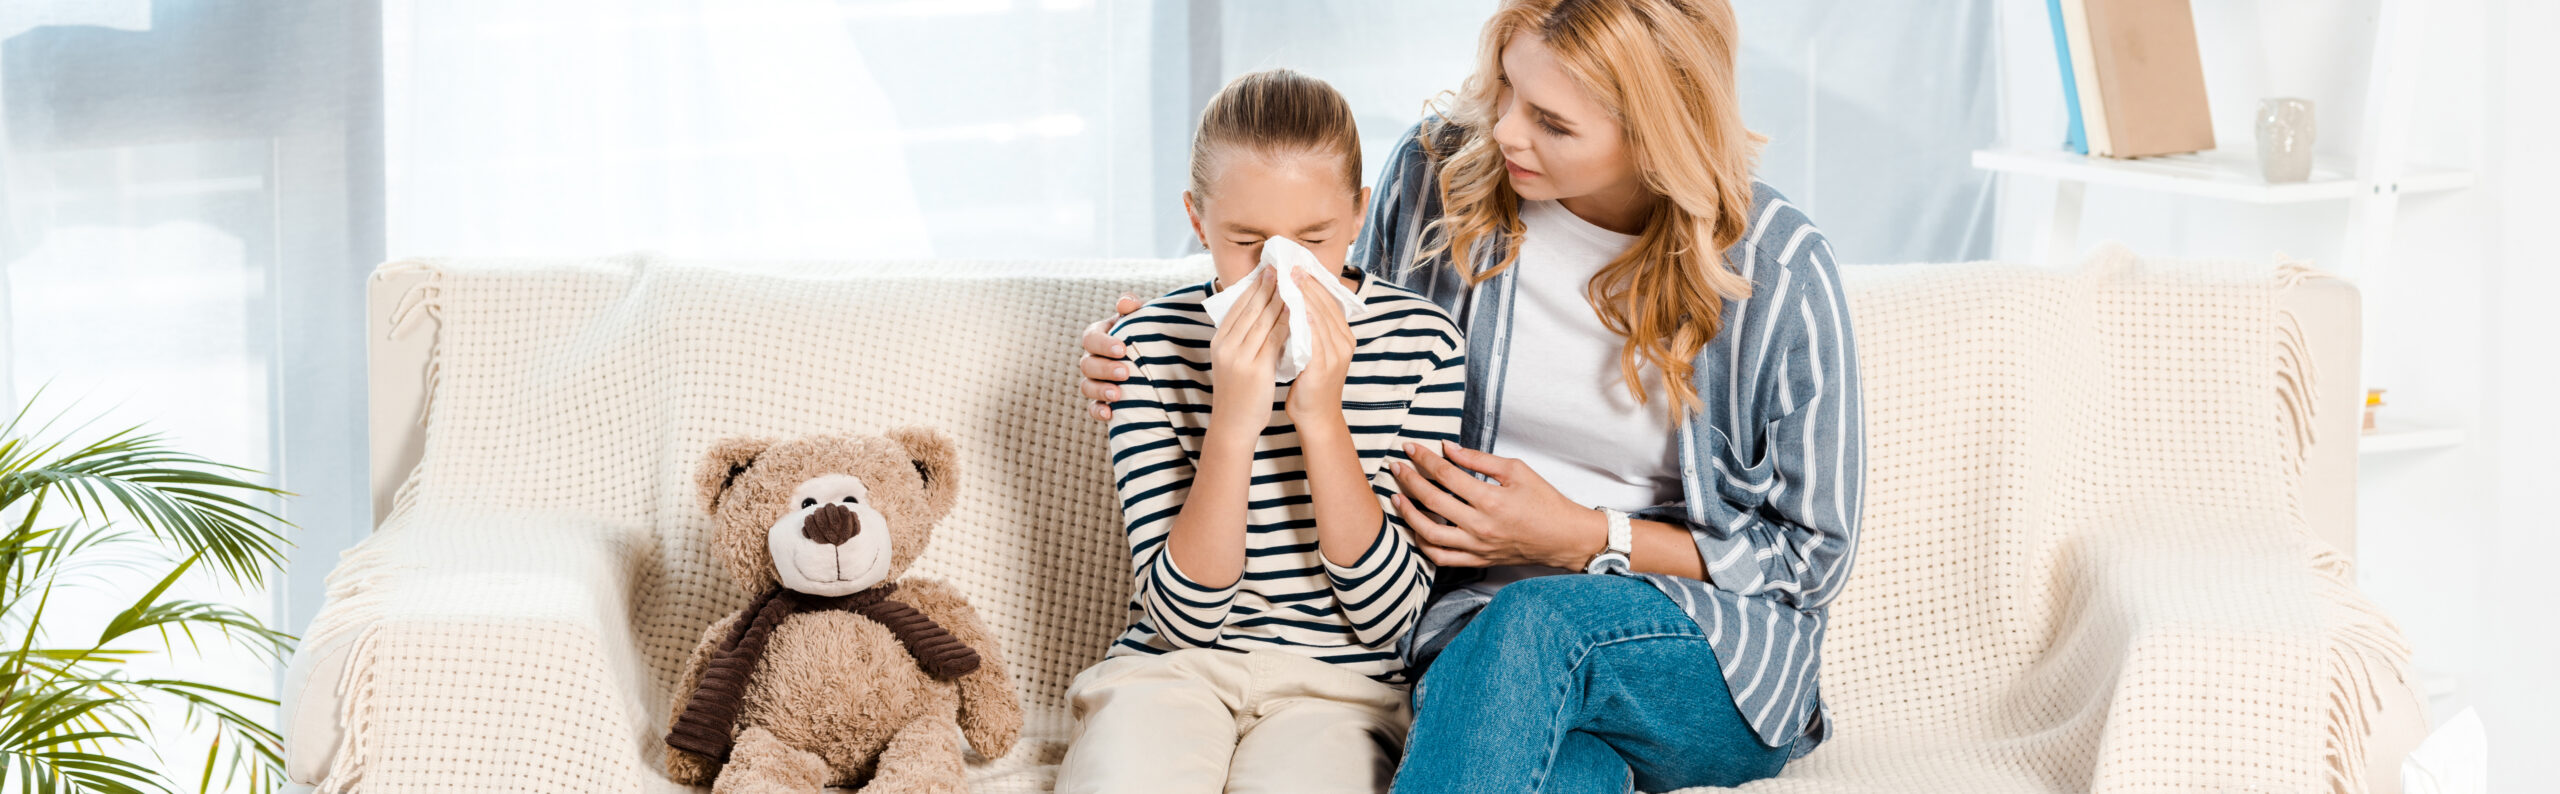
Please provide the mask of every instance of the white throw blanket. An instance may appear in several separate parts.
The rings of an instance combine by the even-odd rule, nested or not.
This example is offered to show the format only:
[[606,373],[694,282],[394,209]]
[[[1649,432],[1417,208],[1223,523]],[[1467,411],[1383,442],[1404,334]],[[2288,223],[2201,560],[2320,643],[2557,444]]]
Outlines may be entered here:
[[[1084,416],[1071,379],[1075,334],[1120,290],[1159,290],[1207,275],[1179,262],[758,265],[625,258],[576,261],[434,260],[413,304],[440,317],[424,457],[382,529],[344,557],[308,643],[355,638],[354,657],[337,688],[348,733],[327,785],[375,792],[675,790],[657,771],[673,678],[706,623],[745,602],[709,556],[688,478],[700,453],[722,435],[880,430],[909,422],[942,425],[962,442],[963,498],[916,572],[953,579],[1003,639],[1031,718],[1015,754],[972,770],[977,791],[1043,791],[1065,727],[1060,692],[1121,627],[1128,580],[1100,427]],[[2310,369],[2273,292],[2304,271],[2260,264],[2140,262],[2113,248],[2075,274],[2001,264],[1848,267],[1869,409],[1869,501],[1854,579],[1834,609],[1821,685],[1838,725],[1833,741],[1752,791],[2317,791],[2360,786],[2364,681],[2400,674],[2407,656],[2396,631],[2352,589],[2344,562],[2305,533],[2293,502]]]

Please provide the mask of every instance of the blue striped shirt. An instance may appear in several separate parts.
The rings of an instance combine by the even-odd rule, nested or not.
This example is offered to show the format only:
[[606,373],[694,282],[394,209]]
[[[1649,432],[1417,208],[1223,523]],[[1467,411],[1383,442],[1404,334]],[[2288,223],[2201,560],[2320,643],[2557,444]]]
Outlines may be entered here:
[[[1707,580],[1636,573],[1673,599],[1709,639],[1740,713],[1764,742],[1800,757],[1830,735],[1827,713],[1818,696],[1819,653],[1827,623],[1827,606],[1836,598],[1852,566],[1865,477],[1862,398],[1846,300],[1830,246],[1804,214],[1766,184],[1756,183],[1750,225],[1740,243],[1725,251],[1727,265],[1753,284],[1749,298],[1724,303],[1724,327],[1697,355],[1693,382],[1702,403],[1676,430],[1683,501],[1646,508],[1633,515],[1689,528],[1705,566]],[[1442,257],[1419,261],[1426,226],[1443,214],[1435,165],[1423,149],[1421,124],[1406,134],[1382,169],[1369,215],[1351,255],[1363,269],[1412,288],[1465,320],[1471,360],[1460,438],[1471,449],[1492,449],[1501,414],[1515,283],[1510,269],[1471,286]],[[1489,598],[1476,590],[1458,590],[1474,570],[1444,570],[1432,604],[1403,649],[1412,663],[1425,664]],[[1506,242],[1497,240],[1473,248],[1479,270],[1500,260]]]
[[1276,391],[1271,422],[1257,440],[1247,489],[1246,554],[1240,579],[1224,587],[1206,587],[1182,571],[1165,551],[1167,534],[1188,496],[1210,416],[1210,349],[1215,330],[1201,303],[1210,293],[1207,283],[1184,288],[1152,301],[1114,327],[1129,354],[1131,372],[1114,404],[1108,442],[1133,565],[1134,584],[1129,626],[1106,655],[1156,654],[1188,648],[1283,652],[1309,656],[1393,685],[1407,683],[1399,646],[1428,600],[1435,571],[1391,506],[1397,486],[1385,463],[1404,459],[1402,443],[1454,440],[1459,429],[1466,369],[1464,348],[1456,326],[1436,303],[1369,276],[1356,291],[1366,311],[1349,322],[1357,342],[1343,386],[1342,407],[1357,452],[1384,515],[1376,540],[1350,566],[1336,565],[1319,551],[1313,501],[1295,428],[1283,410],[1289,385]]

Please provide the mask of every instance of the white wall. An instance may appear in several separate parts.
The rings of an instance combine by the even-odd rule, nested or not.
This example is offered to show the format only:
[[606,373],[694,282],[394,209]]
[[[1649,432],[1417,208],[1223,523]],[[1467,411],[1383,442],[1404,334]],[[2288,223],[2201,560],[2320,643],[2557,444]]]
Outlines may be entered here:
[[[2478,188],[2403,199],[2396,245],[2380,271],[2365,268],[2365,384],[2389,389],[2386,417],[2463,427],[2470,440],[2456,449],[2363,457],[2359,496],[2360,582],[2401,623],[2424,670],[2449,674],[2462,688],[2447,706],[2477,705],[2488,724],[2498,790],[2535,789],[2560,776],[2560,759],[2536,750],[2560,743],[2560,686],[2548,682],[2560,656],[2539,564],[2560,550],[2547,498],[2560,474],[2548,453],[2560,444],[2559,394],[2560,315],[2545,307],[2560,281],[2529,236],[2560,218],[2560,159],[2550,151],[2549,134],[2560,127],[2560,103],[2548,86],[2560,71],[2548,34],[2560,21],[2560,6],[2534,0],[2426,0],[2425,54],[2411,135],[2411,162],[2472,168],[2482,175]],[[2301,96],[2317,103],[2320,153],[2352,159],[2362,132],[2363,97],[2378,0],[2234,0],[2193,3],[2218,141],[2222,149],[2253,153],[2252,113],[2262,96]],[[2263,207],[2091,187],[2080,241],[2120,240],[2147,254],[2259,259],[2281,253],[2331,266],[2338,261],[2347,213],[2343,203]],[[2021,0],[2002,5],[2007,146],[2058,146],[2063,126],[2058,74],[2043,3]],[[2003,258],[2030,259],[2050,208],[2051,182],[2004,179],[1998,251]]]

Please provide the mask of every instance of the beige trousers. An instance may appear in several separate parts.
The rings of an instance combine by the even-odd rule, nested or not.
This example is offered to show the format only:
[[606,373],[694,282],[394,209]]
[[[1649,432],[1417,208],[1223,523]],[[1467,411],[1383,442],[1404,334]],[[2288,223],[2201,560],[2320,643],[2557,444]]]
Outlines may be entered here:
[[1387,792],[1412,717],[1406,691],[1313,659],[1279,652],[1242,653],[1190,648],[1158,656],[1130,656],[1107,659],[1076,676],[1067,693],[1075,723],[1069,749],[1059,769],[1055,790],[1061,794],[1313,792]]

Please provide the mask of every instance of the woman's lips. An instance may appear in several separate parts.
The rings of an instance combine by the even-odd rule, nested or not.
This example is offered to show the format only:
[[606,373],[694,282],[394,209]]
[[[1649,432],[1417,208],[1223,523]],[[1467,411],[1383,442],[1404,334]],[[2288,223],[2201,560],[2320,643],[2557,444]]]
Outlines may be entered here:
[[1534,178],[1539,176],[1539,172],[1526,169],[1507,159],[1505,161],[1506,168],[1512,177],[1520,179]]

